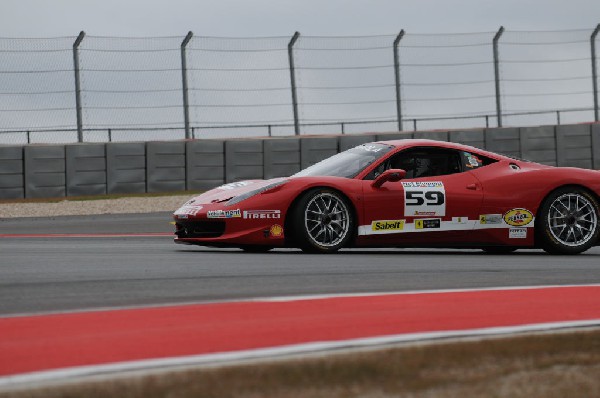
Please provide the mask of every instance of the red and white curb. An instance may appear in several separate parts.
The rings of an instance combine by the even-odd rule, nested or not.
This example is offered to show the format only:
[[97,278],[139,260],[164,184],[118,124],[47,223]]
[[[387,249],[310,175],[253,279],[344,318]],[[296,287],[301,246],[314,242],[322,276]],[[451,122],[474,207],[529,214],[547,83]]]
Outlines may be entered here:
[[475,289],[461,289],[375,294],[361,294],[285,297],[233,302],[195,304],[7,317],[0,318],[0,388],[78,379],[84,377],[138,371],[149,372],[193,366],[206,366],[307,353],[461,337],[491,336],[579,327],[600,326],[600,285],[578,285]]

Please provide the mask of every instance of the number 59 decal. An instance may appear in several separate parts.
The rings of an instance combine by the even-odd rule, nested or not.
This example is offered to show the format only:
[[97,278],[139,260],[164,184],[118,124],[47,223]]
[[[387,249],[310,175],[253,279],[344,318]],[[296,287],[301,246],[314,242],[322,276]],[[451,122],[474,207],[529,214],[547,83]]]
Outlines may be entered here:
[[405,216],[445,216],[446,203],[444,186],[442,182],[402,182],[404,188],[405,194],[404,212]]

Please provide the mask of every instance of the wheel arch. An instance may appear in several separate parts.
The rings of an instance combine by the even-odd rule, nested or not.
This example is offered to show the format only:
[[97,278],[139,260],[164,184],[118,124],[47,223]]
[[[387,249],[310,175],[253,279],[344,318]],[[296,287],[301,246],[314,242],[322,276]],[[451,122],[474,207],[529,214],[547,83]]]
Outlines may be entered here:
[[348,203],[356,224],[354,229],[352,232],[352,236],[350,240],[350,244],[353,245],[356,239],[357,228],[355,227],[359,225],[358,212],[354,203],[346,193],[338,188],[332,186],[320,185],[306,187],[298,193],[292,202],[291,202],[286,211],[286,218],[284,222],[284,235],[286,238],[286,246],[294,246],[296,238],[292,226],[292,217],[289,216],[294,210],[301,198],[309,192],[315,190],[322,189],[326,189],[334,191],[343,197]]
[[547,192],[542,198],[537,208],[536,213],[536,220],[540,216],[540,212],[541,212],[544,201],[555,192],[562,189],[570,187],[583,190],[590,194],[596,201],[596,202],[600,204],[600,195],[593,190],[586,186],[581,184],[575,183],[571,183],[569,184],[563,184],[555,187]]

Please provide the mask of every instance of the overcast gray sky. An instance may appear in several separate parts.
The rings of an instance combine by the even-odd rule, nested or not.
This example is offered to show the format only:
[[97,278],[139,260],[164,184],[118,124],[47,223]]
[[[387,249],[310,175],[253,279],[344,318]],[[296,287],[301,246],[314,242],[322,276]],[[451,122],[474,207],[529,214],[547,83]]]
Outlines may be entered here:
[[215,0],[211,1],[187,0],[104,0],[97,1],[80,0],[1,0],[0,5],[0,37],[38,37],[71,36],[84,29],[89,35],[104,36],[179,36],[191,29],[198,36],[286,36],[296,30],[305,35],[359,35],[392,34],[402,28],[411,33],[469,32],[482,32],[495,31],[501,24],[510,30],[538,30],[593,29],[600,21],[600,1],[596,0],[409,0],[246,0]]

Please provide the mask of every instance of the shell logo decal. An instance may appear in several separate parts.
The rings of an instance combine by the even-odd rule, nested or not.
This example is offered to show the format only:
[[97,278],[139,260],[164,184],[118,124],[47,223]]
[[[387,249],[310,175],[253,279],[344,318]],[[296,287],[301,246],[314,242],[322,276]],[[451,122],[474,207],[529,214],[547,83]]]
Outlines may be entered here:
[[281,225],[275,224],[276,225],[272,225],[270,229],[270,233],[272,237],[281,237],[283,233],[283,229]]
[[534,216],[529,210],[521,208],[517,208],[509,211],[504,214],[503,218],[505,222],[509,225],[514,226],[523,226],[527,225],[533,221]]

